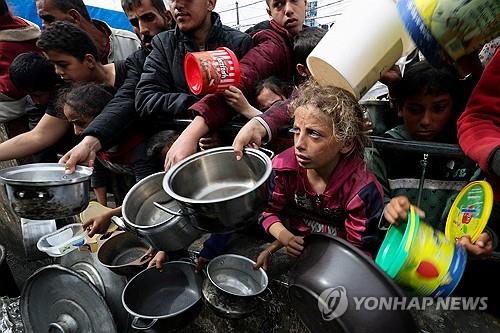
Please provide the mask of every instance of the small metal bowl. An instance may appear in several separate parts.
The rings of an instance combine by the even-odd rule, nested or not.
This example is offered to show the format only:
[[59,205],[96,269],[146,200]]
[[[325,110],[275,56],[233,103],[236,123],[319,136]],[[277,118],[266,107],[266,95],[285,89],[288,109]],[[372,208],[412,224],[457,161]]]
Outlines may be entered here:
[[250,297],[258,295],[264,291],[268,285],[268,277],[266,273],[262,268],[254,269],[255,262],[250,259],[243,256],[232,254],[228,254],[219,256],[211,260],[207,267],[207,274],[212,284],[221,290],[231,295],[246,297]]

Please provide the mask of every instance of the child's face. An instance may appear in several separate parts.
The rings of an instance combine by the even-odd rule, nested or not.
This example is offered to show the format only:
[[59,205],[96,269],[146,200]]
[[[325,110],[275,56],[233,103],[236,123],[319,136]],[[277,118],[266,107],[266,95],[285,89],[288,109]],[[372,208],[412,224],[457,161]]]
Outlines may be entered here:
[[275,103],[279,101],[283,101],[285,99],[284,96],[282,96],[267,88],[263,88],[256,98],[256,105],[259,110],[265,110],[272,106]]
[[80,61],[79,59],[68,54],[53,50],[46,52],[47,57],[54,65],[56,74],[60,76],[64,81],[73,83],[74,82],[85,82],[92,81],[93,74],[92,67],[94,64],[87,58],[91,55],[87,55],[84,60],[85,61]]
[[305,14],[307,5],[307,0],[267,0],[268,7],[267,10],[268,14],[279,24],[285,28],[291,35],[295,35],[302,30],[305,18]]
[[447,126],[454,126],[449,121],[453,112],[453,103],[450,94],[431,95],[422,93],[408,97],[400,108],[399,115],[403,118],[404,123],[412,138],[421,141],[431,141],[441,134]]
[[87,127],[93,119],[89,118],[91,117],[86,117],[74,111],[71,106],[65,104],[63,110],[68,122],[72,124],[74,128],[74,131],[76,135],[80,135]]
[[338,162],[341,153],[344,153],[344,145],[338,142],[335,138],[331,119],[326,115],[322,113],[315,107],[309,105],[298,107],[295,111],[294,126],[292,130],[294,133],[294,143],[296,159],[300,166],[307,169],[314,169],[320,172],[323,170],[328,170],[332,171]]
[[32,100],[35,105],[41,106],[45,106],[49,104],[50,99],[52,96],[52,92],[48,91],[30,91],[28,93]]

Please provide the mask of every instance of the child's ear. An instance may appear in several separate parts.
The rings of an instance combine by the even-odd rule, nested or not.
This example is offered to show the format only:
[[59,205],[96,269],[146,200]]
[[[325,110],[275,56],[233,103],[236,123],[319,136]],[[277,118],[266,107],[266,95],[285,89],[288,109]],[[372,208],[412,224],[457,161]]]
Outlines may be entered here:
[[95,57],[91,54],[86,54],[83,61],[87,66],[89,69],[93,70],[96,66],[96,61]]
[[308,69],[305,65],[298,63],[300,64],[296,64],[296,70],[299,75],[304,78],[308,78],[310,75],[310,73]]
[[271,18],[272,14],[271,16],[271,11],[269,7],[267,7],[266,10],[267,13]]
[[398,117],[403,118],[403,107],[398,103],[396,103],[396,105],[397,113]]
[[70,22],[78,26],[79,26],[80,22],[82,19],[82,17],[80,13],[75,9],[71,9],[68,11],[68,15],[72,18],[73,22]]
[[352,140],[350,140],[346,142],[340,150],[340,153],[345,154],[349,153],[354,147],[354,141]]

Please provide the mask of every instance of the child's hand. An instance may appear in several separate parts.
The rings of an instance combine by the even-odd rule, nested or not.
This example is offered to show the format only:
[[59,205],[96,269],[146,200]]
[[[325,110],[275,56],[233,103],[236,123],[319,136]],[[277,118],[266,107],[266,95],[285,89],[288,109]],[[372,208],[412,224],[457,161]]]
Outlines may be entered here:
[[257,269],[261,267],[265,270],[267,271],[267,269],[268,269],[271,257],[272,254],[269,249],[266,249],[262,251],[257,258],[256,263],[254,266],[254,269]]
[[227,104],[229,104],[235,111],[240,112],[240,110],[246,110],[250,105],[248,102],[246,98],[243,94],[238,88],[234,86],[230,86],[229,88],[224,91],[224,96]]
[[485,257],[490,256],[493,251],[493,244],[492,240],[490,236],[487,232],[482,232],[474,244],[471,243],[470,236],[464,236],[457,241],[458,244],[462,246],[470,253],[476,256]]
[[84,230],[88,230],[88,237],[92,237],[96,234],[102,234],[106,233],[111,222],[110,218],[111,218],[108,213],[104,213],[102,214],[97,216],[86,221],[82,226]]
[[292,236],[288,241],[286,245],[287,254],[293,257],[298,257],[302,252],[304,248],[303,246],[304,242],[303,237],[301,236]]
[[152,267],[156,267],[158,270],[163,271],[163,267],[164,265],[168,260],[168,256],[165,251],[158,251],[151,261],[149,262],[148,267],[148,268]]
[[[389,203],[386,206],[383,213],[385,220],[391,224],[399,224],[399,222],[404,221],[408,218],[407,213],[410,208],[411,204],[409,200],[406,196],[399,196],[391,199]],[[422,219],[425,218],[425,214],[422,210],[415,206],[415,211]]]
[[199,146],[201,150],[206,150],[212,148],[218,147],[222,144],[222,140],[220,136],[217,132],[213,132],[215,133],[212,133],[208,136],[204,137],[199,140]]
[[195,271],[198,272],[203,270],[208,264],[210,260],[206,258],[199,256],[197,259]]

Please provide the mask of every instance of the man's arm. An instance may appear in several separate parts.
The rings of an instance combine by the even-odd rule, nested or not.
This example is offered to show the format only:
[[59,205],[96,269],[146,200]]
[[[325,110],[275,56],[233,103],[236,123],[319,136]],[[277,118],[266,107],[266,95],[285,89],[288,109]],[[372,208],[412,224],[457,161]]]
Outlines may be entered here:
[[53,145],[64,136],[70,125],[67,121],[56,117],[45,114],[35,128],[28,132],[21,134],[6,141],[0,144],[0,160],[6,160],[19,158],[31,155],[39,152]]

